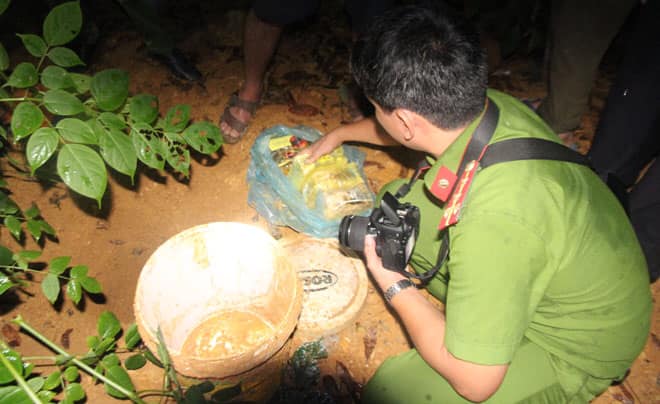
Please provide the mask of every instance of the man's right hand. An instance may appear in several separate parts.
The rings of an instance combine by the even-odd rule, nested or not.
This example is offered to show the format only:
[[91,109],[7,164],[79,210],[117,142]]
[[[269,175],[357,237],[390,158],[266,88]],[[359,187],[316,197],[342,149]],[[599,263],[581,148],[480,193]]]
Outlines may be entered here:
[[338,147],[341,146],[342,142],[333,130],[325,135],[303,150],[301,153],[307,155],[306,163],[312,163],[322,156],[330,153]]

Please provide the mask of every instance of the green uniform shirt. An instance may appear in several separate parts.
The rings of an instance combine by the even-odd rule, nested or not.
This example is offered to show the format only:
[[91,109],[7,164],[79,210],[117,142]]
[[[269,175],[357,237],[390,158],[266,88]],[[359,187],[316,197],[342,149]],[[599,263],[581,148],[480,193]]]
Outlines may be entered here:
[[[557,161],[526,160],[502,163],[477,172],[463,206],[458,223],[449,228],[450,244],[450,259],[429,286],[429,291],[446,303],[446,346],[455,357],[481,364],[501,364],[509,362],[524,337],[550,352],[562,386],[569,392],[578,390],[585,376],[612,379],[622,376],[645,345],[650,326],[651,300],[646,264],[632,227],[617,200],[604,184],[588,167]],[[425,272],[436,263],[442,237],[437,227],[443,212],[443,203],[427,192],[442,165],[455,172],[468,142],[480,119],[476,119],[431,167],[422,181],[417,181],[403,201],[408,201],[420,207],[421,218],[420,232],[411,263],[416,272]],[[499,121],[490,143],[512,138],[533,137],[559,141],[555,134],[528,108],[510,96],[490,89],[488,96],[500,109]]]

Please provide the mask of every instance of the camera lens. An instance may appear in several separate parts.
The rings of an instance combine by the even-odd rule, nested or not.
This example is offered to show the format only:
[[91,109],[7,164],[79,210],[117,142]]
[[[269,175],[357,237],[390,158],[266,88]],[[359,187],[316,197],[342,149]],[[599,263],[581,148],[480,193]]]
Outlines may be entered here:
[[364,245],[364,240],[367,233],[369,221],[369,217],[349,215],[343,218],[340,224],[338,237],[340,244],[355,251],[363,251]]

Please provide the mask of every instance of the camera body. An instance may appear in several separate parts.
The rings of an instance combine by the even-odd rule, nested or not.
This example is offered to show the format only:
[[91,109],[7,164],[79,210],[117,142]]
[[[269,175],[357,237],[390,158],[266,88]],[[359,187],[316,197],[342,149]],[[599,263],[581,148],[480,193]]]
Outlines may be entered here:
[[361,252],[364,248],[364,240],[367,235],[376,235],[376,253],[381,257],[384,268],[404,273],[411,256],[418,233],[420,217],[419,208],[409,203],[400,203],[391,193],[387,192],[383,196],[380,207],[374,209],[369,216],[357,216],[353,215],[345,216],[340,223],[338,237],[340,244],[353,250]]

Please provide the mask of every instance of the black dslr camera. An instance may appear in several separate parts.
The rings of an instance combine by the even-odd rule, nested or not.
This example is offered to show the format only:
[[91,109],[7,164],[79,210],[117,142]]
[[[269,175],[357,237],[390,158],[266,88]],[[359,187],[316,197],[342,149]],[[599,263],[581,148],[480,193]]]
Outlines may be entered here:
[[383,196],[380,207],[374,209],[368,217],[351,215],[344,217],[340,223],[338,237],[340,244],[355,251],[363,251],[365,235],[376,235],[376,252],[382,259],[383,266],[388,269],[404,273],[410,259],[417,236],[420,218],[419,208],[409,203],[400,203],[391,193],[387,192]]

